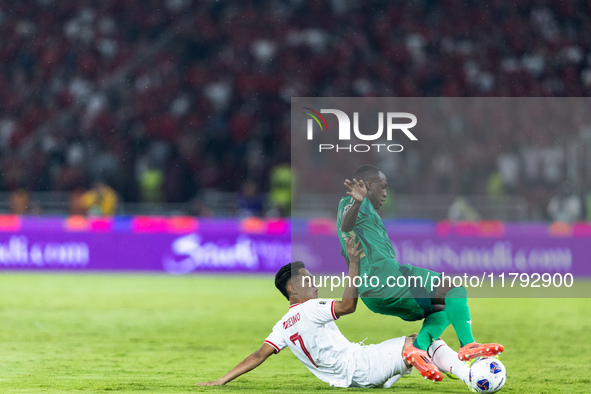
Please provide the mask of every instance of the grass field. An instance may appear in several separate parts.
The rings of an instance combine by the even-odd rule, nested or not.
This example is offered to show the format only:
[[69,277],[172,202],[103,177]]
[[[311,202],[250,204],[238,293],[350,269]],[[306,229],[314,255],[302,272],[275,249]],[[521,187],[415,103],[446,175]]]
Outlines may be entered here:
[[[1,274],[0,279],[0,392],[67,392],[71,391],[178,392],[306,392],[315,391],[340,392],[360,389],[335,389],[318,380],[286,349],[255,370],[223,387],[195,387],[194,382],[216,379],[260,346],[274,325],[287,309],[287,303],[276,290],[270,277],[156,276],[123,275]],[[475,337],[483,341],[497,341],[505,345],[506,350],[501,359],[508,369],[508,381],[503,391],[517,393],[589,392],[591,381],[587,368],[591,363],[591,303],[589,299],[471,299],[470,304]],[[337,322],[345,336],[356,342],[364,340],[368,344],[418,331],[421,323],[408,323],[394,318],[372,314],[361,303],[356,313]],[[391,390],[399,392],[469,392],[461,382],[445,378],[441,383],[426,382],[416,372],[400,380]],[[444,334],[444,339],[456,350],[459,343],[450,327]]]

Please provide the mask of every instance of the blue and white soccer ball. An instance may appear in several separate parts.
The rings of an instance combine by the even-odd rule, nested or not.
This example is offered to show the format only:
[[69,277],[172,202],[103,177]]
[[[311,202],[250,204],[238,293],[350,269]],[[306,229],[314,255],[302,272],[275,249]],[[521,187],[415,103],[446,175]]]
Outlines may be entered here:
[[507,377],[505,366],[496,358],[492,357],[479,357],[474,360],[470,367],[470,387],[473,391],[481,393],[494,393],[502,389],[506,381]]

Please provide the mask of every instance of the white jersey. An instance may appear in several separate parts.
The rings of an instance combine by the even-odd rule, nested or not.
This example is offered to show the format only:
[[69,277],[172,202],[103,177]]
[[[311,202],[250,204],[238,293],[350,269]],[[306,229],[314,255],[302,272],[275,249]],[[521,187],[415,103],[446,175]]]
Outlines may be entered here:
[[299,360],[317,377],[332,386],[341,387],[347,387],[351,385],[356,366],[354,354],[362,345],[349,342],[339,330],[334,322],[337,318],[334,312],[334,306],[335,300],[313,299],[303,303],[291,305],[289,311],[284,316],[274,327],[272,332],[264,342],[274,347],[277,353],[285,347],[289,347]]

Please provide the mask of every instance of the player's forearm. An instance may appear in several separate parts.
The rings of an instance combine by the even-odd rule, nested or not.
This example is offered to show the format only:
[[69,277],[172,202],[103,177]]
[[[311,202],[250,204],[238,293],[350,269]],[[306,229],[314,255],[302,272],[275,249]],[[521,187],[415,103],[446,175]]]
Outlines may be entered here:
[[354,286],[354,278],[359,276],[359,270],[360,260],[357,256],[356,258],[350,258],[348,277],[349,277],[349,280],[346,280],[347,285],[344,292],[343,297],[348,299],[353,298],[357,299],[358,294],[358,290],[356,286]]
[[227,383],[236,378],[252,370],[257,367],[267,359],[261,355],[258,350],[249,356],[240,363],[225,375],[218,380],[222,385]]
[[350,279],[346,280],[345,279],[346,287],[343,294],[341,304],[342,302],[343,311],[347,313],[353,313],[356,309],[358,298],[358,290],[354,283],[354,278],[359,276],[359,259],[350,261],[348,278]]
[[354,200],[353,204],[350,206],[348,210],[343,213],[341,224],[341,231],[346,232],[352,231],[355,225],[361,205],[361,202]]

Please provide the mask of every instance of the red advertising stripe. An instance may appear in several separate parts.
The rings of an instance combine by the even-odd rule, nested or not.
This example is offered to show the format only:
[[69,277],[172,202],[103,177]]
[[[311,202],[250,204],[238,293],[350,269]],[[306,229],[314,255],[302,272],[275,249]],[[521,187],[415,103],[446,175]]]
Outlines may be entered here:
[[169,219],[168,222],[168,226],[169,232],[174,233],[189,233],[197,231],[198,227],[198,220],[192,217],[182,216],[177,216]]
[[0,215],[0,231],[17,231],[21,229],[21,220],[19,216],[15,215]]
[[135,216],[132,221],[132,231],[138,233],[163,233],[167,232],[168,228],[167,218],[159,216]]
[[89,225],[90,231],[95,232],[108,232],[112,231],[113,227],[113,218],[111,217],[99,217],[97,218],[93,218],[89,219]]
[[85,232],[89,230],[90,226],[88,219],[86,217],[78,215],[67,217],[64,222],[64,227],[66,231],[79,232]]

